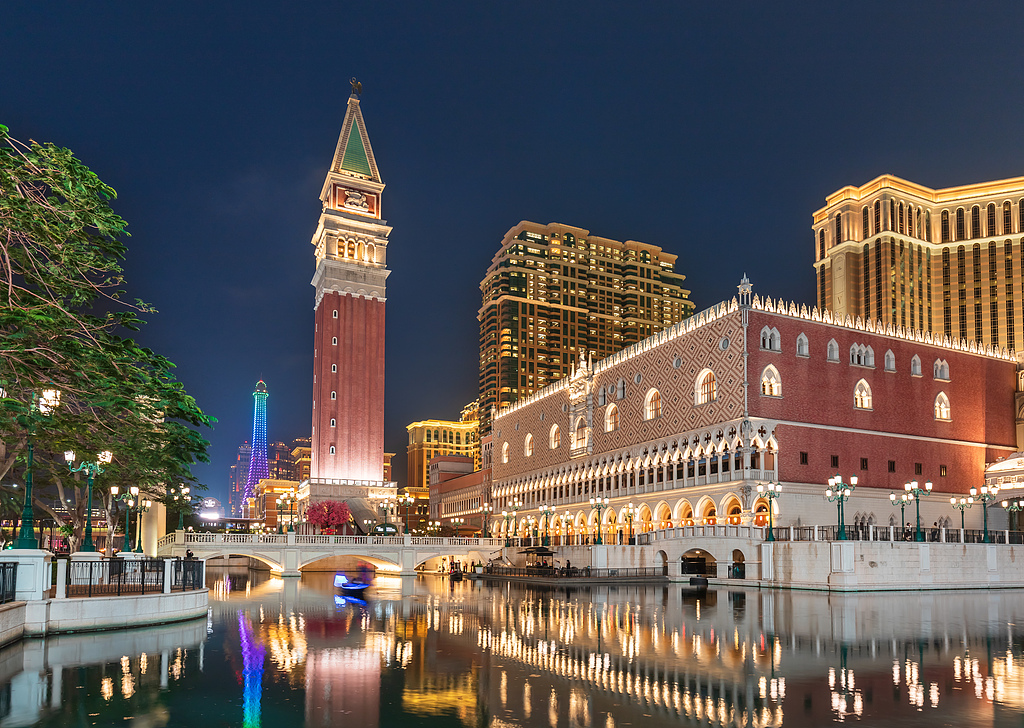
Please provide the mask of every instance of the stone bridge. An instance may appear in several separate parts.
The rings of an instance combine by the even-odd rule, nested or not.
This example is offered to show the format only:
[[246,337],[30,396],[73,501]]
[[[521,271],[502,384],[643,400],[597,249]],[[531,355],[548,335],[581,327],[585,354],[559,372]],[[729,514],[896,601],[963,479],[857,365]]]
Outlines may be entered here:
[[336,535],[260,534],[209,533],[177,531],[160,538],[157,544],[157,555],[163,557],[184,557],[189,549],[197,558],[206,559],[236,555],[258,559],[283,576],[299,576],[302,569],[324,559],[341,556],[356,557],[373,565],[380,571],[404,575],[414,575],[416,567],[431,559],[444,558],[484,562],[500,553],[505,540],[492,538],[453,538],[410,536],[358,536]]

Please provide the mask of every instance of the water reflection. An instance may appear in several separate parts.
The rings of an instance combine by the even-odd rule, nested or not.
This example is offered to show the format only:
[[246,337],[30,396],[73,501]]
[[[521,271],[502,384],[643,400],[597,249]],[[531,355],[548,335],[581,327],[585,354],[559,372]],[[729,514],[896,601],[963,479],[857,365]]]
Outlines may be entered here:
[[454,584],[436,577],[379,579],[365,600],[347,598],[333,590],[331,573],[283,581],[260,572],[210,570],[211,619],[181,626],[24,642],[0,653],[0,726],[131,723],[139,725],[332,725],[389,726],[430,719],[461,726],[572,726],[603,728],[626,725],[815,726],[855,721],[873,725],[1019,725],[1024,708],[1022,643],[1016,625],[1023,623],[1021,592],[838,595],[748,590],[696,591],[681,585],[548,591],[520,585],[466,581]]

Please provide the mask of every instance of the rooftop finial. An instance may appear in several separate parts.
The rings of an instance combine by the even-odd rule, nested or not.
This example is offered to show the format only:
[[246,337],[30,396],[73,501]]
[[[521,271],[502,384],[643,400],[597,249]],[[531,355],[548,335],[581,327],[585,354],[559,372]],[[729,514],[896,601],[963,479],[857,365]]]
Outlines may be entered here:
[[359,97],[362,92],[362,86],[361,82],[358,82],[356,78],[353,76],[350,80],[351,88],[351,95],[355,97]]

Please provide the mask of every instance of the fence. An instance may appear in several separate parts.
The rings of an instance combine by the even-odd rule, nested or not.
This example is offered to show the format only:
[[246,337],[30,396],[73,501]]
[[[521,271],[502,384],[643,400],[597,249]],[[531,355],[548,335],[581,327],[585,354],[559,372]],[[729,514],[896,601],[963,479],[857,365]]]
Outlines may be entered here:
[[15,600],[16,591],[17,569],[18,565],[17,562],[5,562],[0,564],[0,604],[8,603]]
[[598,569],[587,567],[578,568],[524,567],[502,567],[492,566],[485,569],[485,573],[497,576],[524,577],[541,577],[559,579],[572,579],[579,578],[602,579],[656,577],[662,576],[666,573],[662,567],[633,568],[604,568]]
[[180,591],[202,589],[205,585],[204,562],[199,560],[191,559],[173,560],[172,565],[171,591]]
[[116,558],[93,561],[69,561],[67,570],[66,593],[68,597],[116,596],[132,594],[162,593],[164,585],[164,561],[155,559],[125,559]]
[[[843,531],[844,539],[840,539],[840,526],[824,526],[776,527],[771,529],[773,539],[780,542],[801,541],[834,541],[838,540],[891,542],[898,541],[916,541],[917,532],[915,527],[895,526],[844,526]],[[960,543],[967,544],[986,543],[985,531],[981,529],[952,529],[929,527],[921,527],[921,541],[935,543]],[[1003,544],[1024,544],[1024,532],[988,529],[988,543]]]

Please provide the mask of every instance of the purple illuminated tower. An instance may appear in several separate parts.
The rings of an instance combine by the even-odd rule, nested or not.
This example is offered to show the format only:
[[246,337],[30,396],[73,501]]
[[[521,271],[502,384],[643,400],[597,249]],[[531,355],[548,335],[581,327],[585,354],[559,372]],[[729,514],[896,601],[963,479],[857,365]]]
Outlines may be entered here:
[[259,481],[269,477],[267,458],[266,402],[268,395],[267,387],[261,379],[257,384],[253,393],[254,401],[254,411],[252,445],[249,470],[245,486],[244,500],[255,498],[256,486]]

